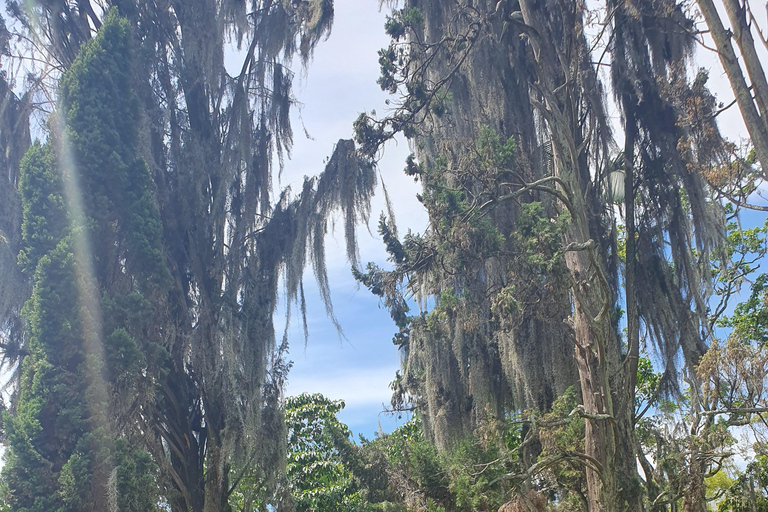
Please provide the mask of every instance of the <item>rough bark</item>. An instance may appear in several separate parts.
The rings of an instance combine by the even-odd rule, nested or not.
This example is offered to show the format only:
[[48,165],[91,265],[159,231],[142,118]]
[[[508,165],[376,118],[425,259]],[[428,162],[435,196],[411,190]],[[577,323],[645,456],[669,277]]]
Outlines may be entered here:
[[707,512],[706,485],[704,480],[704,476],[706,472],[706,465],[700,458],[698,446],[692,446],[690,452],[684,480],[685,487],[683,491],[682,508],[682,512]]
[[[569,89],[561,86],[568,81],[568,76],[558,76],[559,70],[567,69],[575,63],[562,62],[554,45],[563,43],[554,37],[552,32],[559,27],[548,27],[539,8],[530,0],[520,0],[520,7],[524,22],[533,30],[531,37],[543,102],[541,108],[553,140],[554,172],[563,182],[568,194],[572,224],[565,238],[566,248],[573,248],[566,255],[566,264],[571,274],[574,305],[573,319],[577,359],[583,403],[586,415],[607,417],[599,419],[586,418],[585,453],[601,465],[597,468],[587,468],[587,499],[590,512],[620,511],[617,477],[617,444],[614,403],[610,376],[619,370],[616,337],[609,316],[612,299],[603,263],[595,253],[596,245],[588,218],[589,206],[585,197],[586,187],[582,177],[590,172],[583,166],[586,162],[577,149],[577,142],[584,137],[580,123],[568,115],[577,112],[575,97],[555,92]],[[581,34],[570,33],[565,36],[565,46],[575,51]]]

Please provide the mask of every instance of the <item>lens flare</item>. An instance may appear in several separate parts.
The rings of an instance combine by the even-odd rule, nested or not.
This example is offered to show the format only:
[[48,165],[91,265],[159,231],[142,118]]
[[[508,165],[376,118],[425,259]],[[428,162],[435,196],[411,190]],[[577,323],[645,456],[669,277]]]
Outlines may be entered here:
[[[110,423],[108,419],[109,398],[107,385],[104,373],[105,369],[104,339],[99,287],[95,274],[88,225],[88,218],[85,212],[82,189],[77,164],[69,134],[61,115],[56,115],[51,123],[56,151],[64,188],[64,193],[70,218],[77,284],[80,301],[79,309],[83,328],[83,347],[86,354],[86,374],[88,381],[86,401],[90,416],[89,420],[97,443],[102,439],[112,439]],[[108,489],[115,479],[114,474],[116,470],[112,461],[100,461],[100,468],[106,462],[110,471],[98,471],[102,474],[93,474],[92,484],[95,491]],[[100,449],[96,452],[106,453]]]

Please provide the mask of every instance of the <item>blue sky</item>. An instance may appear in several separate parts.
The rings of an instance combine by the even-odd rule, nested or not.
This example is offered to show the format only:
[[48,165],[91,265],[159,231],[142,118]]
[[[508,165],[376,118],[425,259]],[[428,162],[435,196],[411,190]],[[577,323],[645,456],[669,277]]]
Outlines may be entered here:
[[[347,339],[340,339],[320,300],[311,270],[307,270],[305,284],[308,303],[309,340],[305,347],[304,336],[298,318],[290,328],[291,357],[295,364],[289,376],[287,395],[318,391],[333,399],[345,399],[346,407],[339,416],[356,433],[371,438],[379,428],[379,420],[384,431],[391,431],[397,424],[394,418],[380,413],[391,397],[388,385],[399,366],[399,355],[391,340],[396,328],[387,311],[379,307],[379,299],[353,281],[343,247],[343,225],[339,223],[337,232],[326,241],[328,249],[328,267],[335,313]],[[385,13],[378,11],[379,0],[336,0],[334,26],[330,38],[319,45],[306,73],[298,72],[294,84],[294,93],[301,104],[293,116],[295,143],[291,158],[287,163],[279,186],[292,185],[295,191],[305,175],[314,175],[323,169],[323,160],[331,155],[336,140],[352,137],[352,124],[360,112],[375,110],[380,114],[385,113],[387,96],[376,83],[379,73],[377,50],[388,45],[388,38],[384,32]],[[378,167],[394,203],[399,230],[404,233],[409,228],[421,231],[427,226],[427,216],[415,197],[420,187],[402,172],[409,151],[406,141],[401,140],[386,147]],[[370,235],[363,226],[359,232],[361,260],[387,264],[384,247],[376,233],[376,222],[385,205],[380,186],[371,209]],[[284,321],[284,305],[274,318],[279,334]],[[304,127],[313,139],[304,137]]]

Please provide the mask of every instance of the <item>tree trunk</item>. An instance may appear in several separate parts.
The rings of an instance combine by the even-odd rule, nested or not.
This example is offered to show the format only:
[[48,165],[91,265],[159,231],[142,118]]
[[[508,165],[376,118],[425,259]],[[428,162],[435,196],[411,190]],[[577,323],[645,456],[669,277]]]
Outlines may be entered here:
[[[576,357],[586,421],[585,446],[588,508],[589,512],[616,512],[620,510],[617,471],[617,430],[609,375],[619,375],[618,347],[610,320],[611,294],[603,265],[595,253],[596,245],[591,236],[587,189],[581,178],[589,175],[588,170],[581,168],[587,163],[579,154],[577,141],[581,140],[583,127],[579,121],[570,117],[578,111],[578,100],[561,91],[570,89],[563,86],[568,77],[557,76],[560,70],[571,68],[575,63],[560,62],[559,53],[554,47],[559,42],[548,36],[547,20],[543,19],[541,11],[531,0],[520,0],[520,8],[525,24],[532,29],[531,39],[539,77],[538,88],[544,99],[539,109],[547,122],[552,142],[555,175],[560,179],[570,202],[568,206],[572,219],[572,224],[565,238],[566,250],[566,265],[571,274],[574,311],[572,316],[575,333]],[[581,34],[566,35],[565,45],[578,45]]]
[[[617,454],[619,441],[610,376],[620,371],[614,333],[610,320],[610,295],[602,266],[595,254],[595,243],[589,236],[584,198],[577,192],[571,195],[573,224],[566,238],[566,243],[575,249],[566,252],[566,263],[573,280],[574,313],[573,318],[576,342],[576,359],[579,372],[583,403],[586,419],[585,444],[585,454],[599,464],[596,468],[586,465],[588,511],[593,512],[615,512],[621,510],[619,496]],[[568,173],[567,167],[556,164],[555,169],[573,190],[578,190],[579,185],[573,179],[573,173]]]
[[[768,113],[768,85],[762,64],[755,48],[755,42],[748,24],[746,7],[736,0],[723,0],[724,6],[732,27],[733,37],[738,46],[751,82],[756,103],[763,120]],[[763,123],[765,129],[765,121]]]
[[749,500],[750,512],[758,512],[757,505],[757,501],[755,491],[755,485],[753,475],[749,475]]
[[[698,4],[714,39],[721,62],[736,97],[737,102],[753,144],[758,158],[764,171],[768,168],[768,127],[758,111],[730,40],[731,33],[724,28],[722,21],[712,0],[698,0]],[[765,80],[759,60],[754,52],[754,42],[742,32],[740,25],[736,23],[736,28],[742,36],[737,42],[742,46],[742,53],[745,57],[745,61],[751,64],[750,76],[754,73],[753,81],[757,87]],[[747,54],[754,55],[756,61],[748,60]],[[724,5],[729,6],[729,12],[735,8],[726,1]],[[764,99],[757,95],[762,103]]]
[[222,448],[219,441],[209,437],[206,461],[205,494],[205,504],[202,512],[227,512],[231,511],[228,501],[228,468]]
[[576,335],[576,358],[579,371],[583,403],[587,415],[606,415],[605,419],[586,419],[585,454],[600,463],[599,472],[588,465],[586,473],[588,506],[590,512],[606,512],[618,510],[618,490],[616,480],[616,430],[612,422],[613,408],[606,370],[605,351],[605,334],[603,322],[595,322],[590,313],[601,308],[600,300],[594,301],[595,296],[590,296],[589,290],[594,284],[579,276],[586,276],[590,274],[589,264],[585,265],[583,253],[573,253],[567,258],[569,268],[575,278],[574,288],[575,302],[574,324]]
[[696,439],[692,439],[691,451],[686,469],[687,473],[685,481],[686,485],[683,491],[683,502],[682,504],[683,512],[707,512],[706,489],[704,478],[706,470],[705,464],[701,461],[699,453],[699,446],[696,441]]

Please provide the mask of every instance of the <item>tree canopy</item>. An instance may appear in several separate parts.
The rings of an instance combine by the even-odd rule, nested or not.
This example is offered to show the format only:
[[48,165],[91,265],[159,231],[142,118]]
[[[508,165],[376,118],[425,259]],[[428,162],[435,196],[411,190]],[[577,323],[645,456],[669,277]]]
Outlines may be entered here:
[[[160,510],[206,512],[236,510],[651,511],[759,510],[766,503],[766,276],[757,272],[766,251],[766,227],[743,229],[744,210],[767,211],[758,201],[768,155],[768,93],[759,46],[768,44],[748,1],[723,0],[721,12],[711,0],[610,0],[603,4],[549,0],[392,0],[385,28],[392,42],[379,52],[380,88],[395,96],[385,116],[363,113],[352,124],[355,140],[339,140],[327,164],[297,190],[273,194],[273,179],[287,164],[292,147],[292,78],[332,29],[333,0],[51,0],[20,3],[7,1],[0,36],[0,165],[0,350],[11,379],[2,418],[6,456],[0,479],[3,507],[13,511]],[[344,404],[316,394],[284,398],[289,338],[277,339],[273,319],[282,296],[308,330],[303,271],[311,264],[326,312],[334,323],[324,241],[335,213],[340,211],[352,274],[390,309],[403,368],[394,376],[392,411],[413,413],[414,419],[393,433],[355,444],[336,415]],[[404,171],[420,182],[429,228],[399,236],[391,205],[378,226],[390,263],[363,267],[358,259],[356,226],[368,222],[380,151],[399,133],[413,146]],[[725,108],[708,89],[708,72],[697,68],[695,49],[708,44],[716,50],[751,139],[743,151],[719,132],[718,116]],[[738,429],[750,429],[756,460],[741,471],[730,470]],[[240,58],[239,71],[229,72],[224,58]]]

